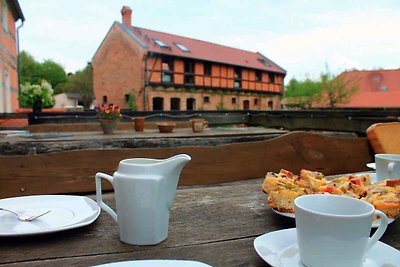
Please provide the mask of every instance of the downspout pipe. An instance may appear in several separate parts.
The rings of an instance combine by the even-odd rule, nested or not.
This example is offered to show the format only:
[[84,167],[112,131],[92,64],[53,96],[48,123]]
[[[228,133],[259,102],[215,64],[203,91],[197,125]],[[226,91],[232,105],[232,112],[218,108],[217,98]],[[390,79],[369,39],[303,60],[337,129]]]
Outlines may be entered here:
[[148,63],[149,53],[151,56],[151,51],[150,53],[148,52],[145,57],[145,83],[143,95],[143,107],[144,111],[146,111],[148,110],[147,103],[147,87],[149,84],[149,74]]
[[25,20],[21,19],[21,25],[17,27],[17,63],[18,81],[18,99],[19,107],[21,107],[21,102],[20,98],[21,94],[21,88],[20,83],[21,77],[20,79],[21,73],[21,69],[20,65],[21,65],[20,51],[20,47],[19,43],[20,39],[19,29],[24,25],[24,21]]

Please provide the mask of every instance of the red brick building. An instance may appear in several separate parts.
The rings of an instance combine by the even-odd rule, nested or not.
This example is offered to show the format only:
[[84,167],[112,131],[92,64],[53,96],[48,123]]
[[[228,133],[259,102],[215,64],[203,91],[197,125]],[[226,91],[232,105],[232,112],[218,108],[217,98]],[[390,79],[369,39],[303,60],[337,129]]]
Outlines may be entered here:
[[340,76],[357,82],[359,90],[351,99],[350,103],[340,106],[344,107],[359,108],[400,108],[400,69],[396,69],[394,70],[382,70],[360,71],[351,71],[342,73]]
[[18,72],[18,54],[17,50],[18,32],[14,23],[19,19],[23,22],[25,20],[20,7],[18,1],[14,0],[1,0],[0,5],[1,9],[0,30],[0,113],[8,112],[6,113],[14,112],[19,108],[18,95],[19,97]]
[[92,61],[94,90],[97,104],[106,103],[118,104],[123,108],[128,108],[127,101],[130,95],[135,95],[137,110],[207,110],[224,109],[228,110],[241,109],[279,109],[283,91],[284,78],[286,71],[260,53],[251,52],[194,39],[132,26],[132,11],[128,6],[121,9],[123,23],[115,22],[110,29],[94,56]]

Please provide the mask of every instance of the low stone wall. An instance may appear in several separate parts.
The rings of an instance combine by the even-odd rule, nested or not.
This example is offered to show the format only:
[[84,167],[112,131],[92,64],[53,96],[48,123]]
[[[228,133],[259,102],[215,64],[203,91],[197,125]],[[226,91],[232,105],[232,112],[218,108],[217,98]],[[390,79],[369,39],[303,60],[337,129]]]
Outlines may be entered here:
[[[41,124],[29,125],[23,128],[32,133],[42,133],[77,132],[92,132],[101,131],[100,123],[96,122],[94,123],[76,123],[54,124]],[[134,131],[134,127],[133,122],[119,122],[116,130],[123,131]],[[183,121],[185,122],[175,122],[176,124],[175,128],[190,128],[189,122]],[[156,122],[145,122],[145,129],[157,129]]]

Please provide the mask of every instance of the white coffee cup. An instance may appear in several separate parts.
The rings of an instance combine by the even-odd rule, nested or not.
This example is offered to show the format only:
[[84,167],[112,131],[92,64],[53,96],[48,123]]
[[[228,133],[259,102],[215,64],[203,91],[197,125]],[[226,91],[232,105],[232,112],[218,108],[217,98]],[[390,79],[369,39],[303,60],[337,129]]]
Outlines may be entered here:
[[400,178],[400,155],[396,154],[375,154],[376,173],[377,179],[377,180],[392,179]]
[[[388,223],[386,215],[380,211],[375,210],[374,206],[367,202],[357,199],[344,196],[325,194],[315,194],[302,196],[295,199],[295,203],[296,225],[300,258],[301,262],[308,267],[335,267],[339,266],[354,267],[361,267],[365,253],[374,245],[385,232]],[[380,216],[380,224],[373,236],[369,238],[374,215]]]

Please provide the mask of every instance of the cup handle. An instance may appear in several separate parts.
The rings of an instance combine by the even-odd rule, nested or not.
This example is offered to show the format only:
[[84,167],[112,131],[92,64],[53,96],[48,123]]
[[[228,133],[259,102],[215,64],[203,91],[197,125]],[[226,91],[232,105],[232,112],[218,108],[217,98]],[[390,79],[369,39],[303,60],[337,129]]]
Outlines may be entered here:
[[377,215],[381,218],[379,220],[380,223],[377,229],[374,234],[369,240],[366,247],[365,252],[369,250],[382,236],[386,230],[388,225],[388,219],[386,215],[382,212],[378,210],[375,210],[375,215]]
[[97,203],[101,209],[102,208],[105,211],[110,214],[113,219],[117,222],[117,214],[107,205],[103,202],[102,197],[102,191],[101,178],[103,178],[107,180],[112,184],[113,184],[113,177],[109,175],[99,172],[95,174],[96,188],[96,199]]
[[394,168],[396,164],[395,162],[391,162],[387,165],[387,169],[390,177],[388,178],[397,178],[392,176],[394,175],[392,175],[394,170]]
[[206,121],[204,121],[203,126],[205,128],[209,127],[208,126],[208,122]]

